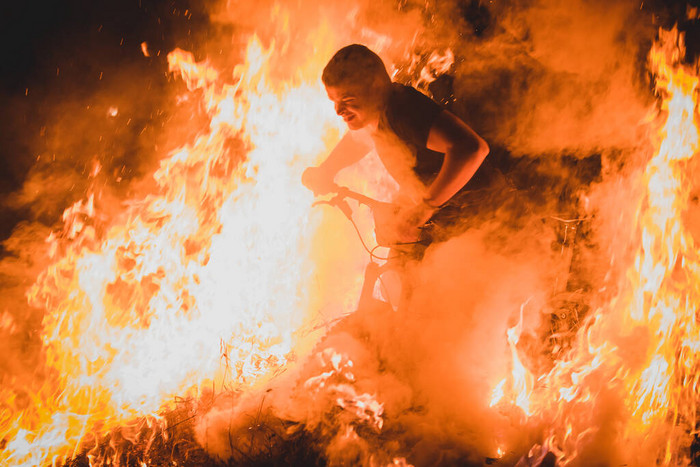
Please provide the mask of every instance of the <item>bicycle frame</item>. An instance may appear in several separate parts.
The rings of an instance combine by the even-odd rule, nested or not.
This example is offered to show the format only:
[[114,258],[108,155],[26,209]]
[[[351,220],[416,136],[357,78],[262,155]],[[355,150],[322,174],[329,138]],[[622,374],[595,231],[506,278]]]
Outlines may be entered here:
[[[313,206],[326,204],[340,209],[353,225],[363,246],[370,256],[370,261],[365,269],[363,284],[357,309],[364,309],[368,307],[377,306],[377,301],[387,304],[397,312],[403,291],[402,283],[398,284],[398,292],[395,287],[388,287],[381,276],[396,271],[398,278],[402,277],[398,265],[389,258],[381,258],[374,254],[374,250],[379,246],[392,247],[392,245],[378,245],[370,249],[363,238],[353,219],[353,211],[346,199],[352,199],[369,207],[375,215],[378,210],[396,211],[395,205],[379,201],[362,194],[353,191],[345,187],[338,186],[333,197],[327,200],[314,201]],[[375,297],[376,286],[378,282],[383,289],[384,297]],[[380,265],[373,260],[379,259],[387,262]]]

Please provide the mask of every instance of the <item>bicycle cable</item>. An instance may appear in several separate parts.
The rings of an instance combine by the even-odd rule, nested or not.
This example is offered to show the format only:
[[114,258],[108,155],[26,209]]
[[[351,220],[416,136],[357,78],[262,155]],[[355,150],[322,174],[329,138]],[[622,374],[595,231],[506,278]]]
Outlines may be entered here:
[[378,259],[377,260],[387,261],[392,258],[387,256],[386,258],[379,256],[374,253],[375,250],[381,246],[377,245],[371,249],[367,246],[361,233],[356,223],[353,218],[350,216],[346,218],[348,218],[353,226],[358,237],[363,247],[367,252],[370,256],[370,260]]
[[[383,246],[381,245],[377,245],[370,249],[366,243],[360,230],[352,216],[347,213],[345,213],[343,209],[341,209],[351,223],[363,247],[370,257],[370,260],[375,260],[388,261],[392,259],[400,257],[401,255],[383,257],[377,255],[373,252],[378,248]],[[419,240],[414,242],[406,242],[398,243],[394,246],[416,244],[421,243]],[[333,206],[338,207],[337,205],[329,203],[323,203]]]

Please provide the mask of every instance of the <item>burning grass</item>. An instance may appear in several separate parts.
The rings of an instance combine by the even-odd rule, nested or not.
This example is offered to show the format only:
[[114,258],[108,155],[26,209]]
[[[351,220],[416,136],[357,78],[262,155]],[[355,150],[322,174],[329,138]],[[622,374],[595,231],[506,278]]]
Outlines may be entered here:
[[[214,399],[206,394],[198,400],[179,400],[174,402],[174,408],[162,412],[158,416],[132,420],[129,424],[115,428],[106,434],[99,434],[92,440],[88,435],[83,441],[82,453],[62,464],[67,467],[84,467],[92,465],[119,465],[127,467],[150,465],[190,466],[221,465],[259,467],[269,465],[294,465],[317,466],[326,465],[324,454],[320,444],[313,434],[303,429],[298,423],[285,421],[274,417],[261,407],[256,416],[238,430],[231,427],[227,433],[233,456],[227,460],[211,457],[205,447],[198,443],[195,434],[197,417],[210,410]],[[239,396],[232,392],[218,396],[233,399]]]

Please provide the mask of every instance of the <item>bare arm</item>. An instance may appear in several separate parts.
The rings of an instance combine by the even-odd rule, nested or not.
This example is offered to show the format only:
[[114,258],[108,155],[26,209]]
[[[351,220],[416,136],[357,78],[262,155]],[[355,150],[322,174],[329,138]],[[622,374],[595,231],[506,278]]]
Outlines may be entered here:
[[477,170],[489,152],[489,148],[486,142],[480,137],[465,123],[453,114],[447,111],[441,111],[430,130],[427,143],[427,148],[445,154],[443,163],[439,172],[432,184],[428,187],[423,201],[399,214],[396,224],[396,239],[401,242],[408,242],[417,241],[420,237],[420,227],[427,222],[439,206],[445,203],[461,189],[471,178]]
[[368,137],[360,132],[348,131],[345,134],[334,148],[324,162],[318,166],[333,176],[340,170],[359,161],[372,149],[371,142]]
[[434,206],[439,206],[445,203],[467,183],[477,170],[489,152],[489,148],[486,142],[480,137],[463,121],[448,111],[443,111],[438,116],[429,133],[427,144],[428,149],[444,153],[445,157],[441,168],[436,178],[428,188],[425,199],[428,204]]
[[371,141],[368,136],[362,132],[348,131],[345,134],[323,162],[317,167],[311,167],[307,168],[302,176],[302,183],[317,194],[321,194],[333,190],[333,181],[337,173],[344,168],[357,162],[367,155],[372,147]]

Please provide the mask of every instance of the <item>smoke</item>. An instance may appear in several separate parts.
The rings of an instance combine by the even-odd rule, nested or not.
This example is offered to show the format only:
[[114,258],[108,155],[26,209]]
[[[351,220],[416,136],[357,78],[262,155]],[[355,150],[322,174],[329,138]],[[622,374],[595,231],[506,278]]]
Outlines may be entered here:
[[[551,0],[500,3],[460,2],[427,5],[421,2],[357,2],[349,6],[330,2],[279,7],[273,2],[257,5],[227,4],[212,8],[213,22],[239,39],[254,32],[268,42],[282,43],[285,58],[279,65],[289,74],[299,73],[298,65],[309,54],[329,57],[340,47],[352,42],[360,42],[379,52],[387,64],[403,81],[415,81],[428,54],[452,49],[456,61],[452,68],[454,103],[452,109],[488,140],[505,147],[513,155],[538,157],[544,154],[566,154],[584,157],[614,148],[634,148],[639,142],[638,126],[651,103],[645,71],[645,59],[655,31],[647,11],[641,10],[638,2],[579,1],[563,3]],[[322,34],[326,40],[319,43],[317,36]],[[219,47],[223,38],[214,42]]]
[[[530,230],[512,234],[506,244],[493,249],[488,231],[474,229],[454,239],[430,249],[413,277],[416,287],[405,317],[395,317],[404,324],[396,335],[396,342],[385,342],[385,353],[392,355],[399,372],[411,385],[414,391],[414,402],[425,407],[425,419],[414,427],[401,421],[402,414],[398,414],[398,423],[409,431],[413,437],[421,437],[425,441],[407,457],[415,460],[417,465],[425,465],[431,459],[440,458],[436,454],[446,449],[439,441],[444,437],[454,437],[456,442],[452,449],[462,449],[461,456],[484,457],[494,456],[499,441],[495,435],[504,421],[487,408],[492,389],[502,377],[509,364],[503,337],[507,328],[517,324],[519,309],[524,309],[524,333],[534,332],[541,323],[545,292],[555,265],[543,233]],[[419,427],[433,425],[427,437],[423,437]],[[515,433],[507,433],[507,424],[500,436],[513,437]]]
[[[598,217],[575,259],[591,290],[603,284],[612,251],[619,251],[625,238],[619,227],[632,224],[614,212],[618,203],[608,203],[635,185],[634,174],[614,182],[628,157],[647,141],[637,128],[651,103],[644,79],[644,60],[653,32],[648,16],[636,2],[542,1],[507,3],[455,2],[429,6],[422,2],[361,1],[349,7],[339,2],[298,2],[283,7],[275,2],[223,2],[209,6],[212,33],[197,48],[222,70],[232,71],[249,36],[255,33],[282,58],[274,62],[273,77],[291,83],[318,79],[306,56],[329,57],[341,46],[359,41],[378,51],[398,77],[413,81],[428,53],[450,49],[455,53],[451,109],[489,141],[495,165],[501,164],[511,183],[494,189],[471,216],[460,223],[450,240],[430,246],[421,263],[409,266],[404,282],[413,286],[411,296],[398,313],[384,307],[358,311],[335,326],[309,355],[259,392],[221,397],[198,423],[198,439],[214,456],[244,460],[248,457],[283,455],[279,443],[291,439],[319,442],[331,464],[367,464],[403,458],[416,465],[481,464],[505,445],[511,450],[504,459],[513,463],[538,440],[536,434],[523,432],[519,414],[489,408],[492,388],[512,370],[506,333],[524,314],[521,347],[530,346],[535,354],[552,350],[540,341],[552,322],[552,297],[566,288],[572,260],[565,257],[560,223],[550,218],[561,213]],[[44,239],[65,208],[94,189],[105,213],[117,208],[120,199],[141,189],[159,156],[182,144],[198,131],[198,110],[183,102],[177,111],[166,104],[177,92],[159,81],[147,88],[125,85],[138,68],[112,69],[109,86],[98,93],[52,103],[51,125],[41,131],[43,146],[22,187],[4,201],[15,210],[28,210],[30,222],[21,225],[4,245],[8,257],[0,265],[6,288],[0,319],[10,349],[27,343],[26,354],[5,361],[1,374],[18,375],[37,358],[38,313],[25,313],[24,292],[47,261]],[[609,406],[601,406],[600,419],[614,427],[616,400],[611,396]],[[609,439],[602,430],[594,444],[606,453],[614,451]],[[602,153],[602,169],[585,161]],[[353,399],[367,402],[359,408],[350,404]]]
[[561,2],[543,0],[530,2],[510,2],[488,10],[489,24],[479,38],[456,39],[457,54],[462,60],[457,64],[455,91],[461,112],[473,119],[475,125],[486,134],[507,147],[513,155],[570,154],[587,155],[610,148],[628,148],[637,145],[637,127],[650,103],[644,71],[645,58],[654,32],[647,12],[640,10],[638,2]]
[[[566,295],[568,303],[589,301],[591,292],[610,282],[612,254],[626,240],[620,222],[630,227],[627,217],[615,217],[612,197],[623,198],[636,181],[634,174],[620,178],[620,171],[648,140],[639,128],[652,102],[643,68],[654,31],[647,11],[640,10],[638,2],[561,2],[548,0],[499,4],[475,2],[427,5],[417,2],[359,2],[352,6],[301,2],[287,9],[229,4],[215,9],[214,20],[222,30],[254,32],[266,41],[282,43],[286,59],[277,64],[281,75],[290,74],[307,53],[328,57],[346,43],[361,42],[378,51],[398,79],[415,82],[426,57],[434,51],[452,50],[456,59],[451,72],[452,109],[492,144],[494,162],[511,182],[490,191],[470,218],[457,223],[453,239],[430,246],[422,263],[411,266],[404,281],[414,286],[410,298],[397,313],[384,308],[360,309],[332,329],[305,361],[268,387],[267,392],[248,395],[235,403],[218,404],[199,422],[198,439],[216,456],[242,460],[230,441],[231,433],[244,433],[254,413],[273,426],[280,419],[300,426],[323,447],[330,464],[386,462],[403,457],[416,465],[481,464],[504,446],[510,448],[503,461],[514,463],[537,441],[537,430],[525,433],[517,414],[488,408],[492,389],[512,368],[505,331],[516,325],[522,310],[524,328],[519,346],[535,356],[557,351],[555,342],[542,342],[558,323],[556,297]],[[621,415],[616,394],[609,394],[594,418],[602,429],[592,442],[587,459],[618,459],[612,433]],[[379,429],[370,421],[375,409],[366,408],[368,420],[338,405],[338,400],[364,394],[381,402],[384,425]],[[594,217],[594,222],[568,224],[552,219],[561,213],[574,217]],[[547,365],[547,358],[532,357],[529,366]],[[578,246],[564,235],[577,235]],[[601,302],[615,293],[608,289]]]
[[[546,322],[546,291],[561,268],[549,246],[552,239],[545,228],[530,228],[494,242],[490,237],[493,226],[485,226],[429,248],[423,261],[409,266],[403,284],[416,284],[409,298],[398,311],[379,305],[361,308],[338,323],[300,365],[272,383],[267,390],[244,396],[241,400],[218,403],[198,424],[198,439],[214,456],[244,460],[237,448],[254,457],[260,453],[261,440],[248,447],[251,417],[272,427],[281,420],[303,426],[315,442],[326,449],[324,454],[334,466],[346,463],[368,465],[371,459],[387,463],[403,456],[416,465],[448,465],[459,462],[480,465],[486,457],[496,457],[497,449],[504,445],[524,453],[534,441],[520,431],[512,413],[496,411],[488,407],[493,387],[510,372],[510,357],[505,341],[506,329],[516,325],[523,309],[523,341],[530,339],[535,346],[540,326]],[[378,428],[349,409],[338,410],[338,399],[352,400],[361,394],[382,404],[383,425]],[[246,442],[230,444],[231,433]],[[373,415],[370,404],[360,413]],[[290,436],[281,434],[276,440],[285,439],[290,443]]]

